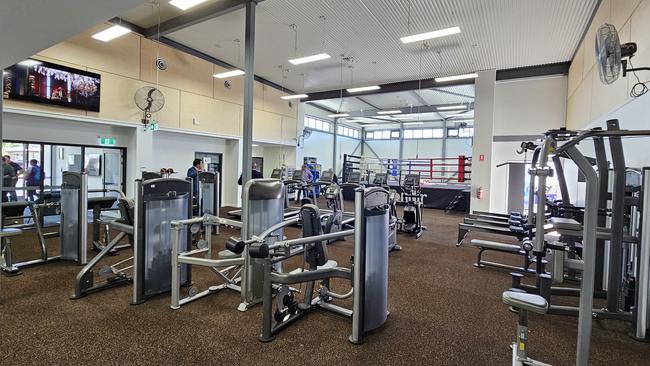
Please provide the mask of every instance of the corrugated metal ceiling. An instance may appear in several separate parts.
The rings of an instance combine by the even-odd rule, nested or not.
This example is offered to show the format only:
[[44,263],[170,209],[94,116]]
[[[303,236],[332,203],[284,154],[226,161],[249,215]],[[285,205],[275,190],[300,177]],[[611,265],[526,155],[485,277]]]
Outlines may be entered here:
[[[487,69],[505,69],[567,61],[571,58],[598,0],[319,0],[266,0],[258,5],[256,41],[256,74],[297,91],[315,91],[370,84],[377,84],[457,74]],[[244,11],[237,11],[168,35],[174,40],[240,67],[243,63],[243,50],[232,40],[244,38]],[[445,28],[458,25],[462,30],[461,34],[429,41],[429,47],[424,47],[422,43],[402,44],[399,37]],[[326,52],[333,56],[330,60],[299,66],[288,65],[288,58]],[[290,24],[297,24],[298,48],[294,49],[295,34]],[[351,58],[341,69],[341,54]],[[289,72],[281,73],[278,65],[285,65]]]

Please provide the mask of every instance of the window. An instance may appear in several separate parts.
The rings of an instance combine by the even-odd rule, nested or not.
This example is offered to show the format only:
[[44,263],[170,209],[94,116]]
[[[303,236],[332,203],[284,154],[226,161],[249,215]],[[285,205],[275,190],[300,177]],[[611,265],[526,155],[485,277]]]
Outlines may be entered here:
[[461,137],[473,137],[473,127],[468,127],[466,128],[460,128],[458,131],[458,136]]
[[332,123],[327,121],[318,119],[310,116],[305,116],[305,121],[304,123],[305,127],[311,128],[311,129],[323,131],[327,132],[331,132],[331,129]]
[[376,130],[378,131],[366,132],[366,139],[385,140],[394,139],[398,139],[400,134],[399,130]]
[[355,138],[359,138],[359,131],[353,128],[347,127],[342,125],[338,125],[337,128],[337,134],[341,136],[343,136]]
[[450,137],[458,137],[459,132],[458,129],[454,128],[448,128],[447,133],[449,138]]
[[404,129],[404,139],[435,139],[444,137],[444,130],[441,128],[426,128],[422,129]]

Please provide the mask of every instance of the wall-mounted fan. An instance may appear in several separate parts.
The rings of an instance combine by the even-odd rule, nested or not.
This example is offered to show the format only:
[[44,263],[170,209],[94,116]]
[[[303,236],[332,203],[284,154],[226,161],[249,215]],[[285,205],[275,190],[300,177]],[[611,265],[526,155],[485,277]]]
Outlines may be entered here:
[[297,146],[300,147],[302,146],[301,142],[304,143],[304,141],[310,137],[312,132],[312,130],[308,128],[305,128],[300,136],[298,136],[297,142]]
[[610,24],[604,24],[597,29],[595,40],[595,51],[599,74],[601,81],[606,84],[611,84],[617,80],[622,69],[623,78],[630,72],[645,70],[650,72],[650,68],[628,68],[627,65],[630,59],[638,49],[636,43],[630,42],[621,45],[616,28]]
[[159,89],[149,86],[145,86],[137,90],[134,97],[135,104],[143,111],[143,115],[142,122],[146,131],[152,115],[150,114],[160,111],[163,107],[165,103],[165,97]]

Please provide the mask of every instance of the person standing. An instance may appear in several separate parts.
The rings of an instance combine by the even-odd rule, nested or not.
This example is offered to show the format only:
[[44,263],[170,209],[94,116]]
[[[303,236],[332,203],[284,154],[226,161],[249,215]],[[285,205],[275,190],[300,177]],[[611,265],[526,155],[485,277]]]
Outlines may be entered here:
[[193,186],[193,196],[196,197],[198,196],[199,184],[198,175],[202,170],[202,160],[200,159],[194,159],[192,166],[188,169],[187,173],[187,177],[192,178]]
[[[259,179],[264,178],[262,173],[257,169],[259,169],[258,166],[256,162],[253,162],[252,165],[251,179]],[[242,173],[239,178],[238,181],[238,185],[242,186],[243,173]]]
[[23,168],[17,163],[12,161],[10,155],[4,155],[3,158],[6,159],[6,163],[14,169],[14,174],[10,183],[10,185],[6,185],[6,187],[10,188],[9,192],[10,201],[17,201],[16,187],[19,175],[23,173]]
[[[25,180],[27,187],[33,187],[40,186],[41,181],[42,171],[40,166],[38,166],[38,161],[35,159],[31,159],[29,163],[30,163],[29,171]],[[31,188],[32,189],[27,189],[27,201],[35,201],[37,197],[35,189]]]
[[[14,168],[7,162],[6,156],[2,156],[2,167],[3,183],[3,187],[11,187],[13,182],[16,175]],[[3,190],[2,195],[2,202],[8,202],[7,192]]]

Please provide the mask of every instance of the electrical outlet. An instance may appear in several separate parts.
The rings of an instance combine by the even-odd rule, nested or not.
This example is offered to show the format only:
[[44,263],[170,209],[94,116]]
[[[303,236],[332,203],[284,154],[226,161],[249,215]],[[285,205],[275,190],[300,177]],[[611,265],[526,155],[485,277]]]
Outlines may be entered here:
[[192,120],[193,125],[199,125],[200,123],[199,124],[199,119],[197,117],[193,117]]

